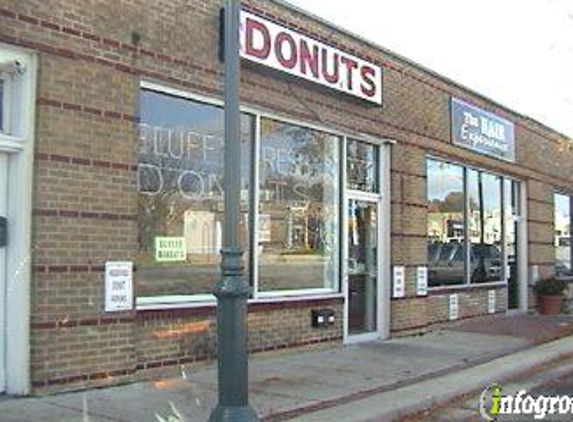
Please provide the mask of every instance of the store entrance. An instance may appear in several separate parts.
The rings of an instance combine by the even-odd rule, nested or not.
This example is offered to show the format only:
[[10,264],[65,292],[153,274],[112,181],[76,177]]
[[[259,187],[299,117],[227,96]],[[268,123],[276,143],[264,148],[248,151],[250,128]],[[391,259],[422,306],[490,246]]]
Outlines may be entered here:
[[371,201],[355,198],[348,198],[347,236],[348,248],[347,264],[348,332],[349,336],[366,335],[377,335],[379,322],[378,301],[379,260],[378,255],[379,209],[377,201]]
[[505,199],[506,218],[507,222],[506,227],[507,232],[506,235],[507,242],[506,244],[508,296],[508,310],[513,311],[520,310],[523,306],[525,292],[522,289],[523,272],[521,258],[523,255],[522,225],[523,221],[521,206],[521,186],[519,182],[509,179],[505,179]]
[[5,373],[6,367],[5,343],[6,335],[6,288],[7,266],[7,223],[8,203],[8,155],[0,152],[0,393],[5,391],[6,379]]

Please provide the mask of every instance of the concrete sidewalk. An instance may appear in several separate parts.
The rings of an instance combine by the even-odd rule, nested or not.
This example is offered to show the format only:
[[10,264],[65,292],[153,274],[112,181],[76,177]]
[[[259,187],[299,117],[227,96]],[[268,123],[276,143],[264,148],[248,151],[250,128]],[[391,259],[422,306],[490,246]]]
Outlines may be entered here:
[[[251,402],[265,421],[300,420],[315,421],[337,419],[343,421],[388,420],[421,409],[416,403],[430,405],[439,399],[472,387],[478,388],[480,382],[502,375],[504,371],[516,372],[563,354],[573,353],[573,336],[539,346],[534,345],[569,334],[573,328],[573,318],[547,319],[524,316],[521,324],[514,318],[485,319],[481,324],[488,333],[479,332],[479,321],[422,336],[314,351],[295,351],[288,353],[256,356],[251,359]],[[169,415],[180,414],[182,418],[172,420],[191,422],[205,421],[216,402],[216,368],[209,366],[182,373],[180,378],[38,398],[6,399],[0,402],[0,422],[158,422],[157,414],[167,420]],[[519,329],[517,333],[508,328],[532,323],[537,330]],[[503,356],[502,360],[491,362]]]

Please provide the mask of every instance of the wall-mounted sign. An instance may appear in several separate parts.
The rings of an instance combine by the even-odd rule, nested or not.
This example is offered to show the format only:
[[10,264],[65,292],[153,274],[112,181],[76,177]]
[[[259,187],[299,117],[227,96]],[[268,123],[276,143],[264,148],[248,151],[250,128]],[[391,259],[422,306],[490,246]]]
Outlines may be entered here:
[[394,266],[393,271],[393,298],[403,298],[405,295],[405,266]]
[[105,312],[111,312],[131,310],[133,307],[133,262],[106,262],[105,267]]
[[496,310],[496,291],[494,290],[489,290],[488,293],[488,313],[490,314],[494,314]]
[[514,124],[507,120],[457,99],[452,97],[451,102],[451,119],[452,141],[456,144],[484,154],[510,161],[515,161]]
[[185,237],[155,237],[155,260],[158,262],[185,262],[187,258],[187,253]]
[[539,266],[537,265],[532,265],[531,270],[531,284],[538,282],[540,279],[540,275]]
[[420,296],[427,296],[428,292],[428,268],[425,266],[419,266],[421,267],[417,267],[417,295]]
[[459,317],[459,298],[458,294],[453,294],[449,296],[449,319],[452,320],[457,320]]
[[241,33],[240,38],[241,49],[240,54],[243,59],[340,91],[378,105],[382,105],[382,68],[370,62],[325,44],[310,37],[284,27],[259,16],[245,11],[241,11],[240,22]]

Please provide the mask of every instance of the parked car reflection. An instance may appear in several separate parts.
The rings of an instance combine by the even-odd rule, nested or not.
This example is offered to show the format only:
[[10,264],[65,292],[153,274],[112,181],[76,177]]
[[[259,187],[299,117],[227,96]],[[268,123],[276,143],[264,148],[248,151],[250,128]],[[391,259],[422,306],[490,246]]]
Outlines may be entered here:
[[[465,247],[463,242],[459,241],[452,242],[435,242],[430,244],[428,248],[429,264],[429,276],[431,285],[453,285],[465,283],[465,268],[464,263]],[[480,244],[472,244],[470,254],[472,282],[478,283],[499,281],[503,279],[502,266],[503,261],[500,247],[498,245]]]

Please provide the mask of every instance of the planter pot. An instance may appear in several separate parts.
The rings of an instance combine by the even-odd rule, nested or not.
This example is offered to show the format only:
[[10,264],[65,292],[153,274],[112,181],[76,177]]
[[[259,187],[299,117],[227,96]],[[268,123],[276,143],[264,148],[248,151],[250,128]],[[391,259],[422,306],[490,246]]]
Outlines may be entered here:
[[539,311],[541,315],[557,315],[562,313],[563,297],[561,294],[556,296],[539,296],[538,299]]

